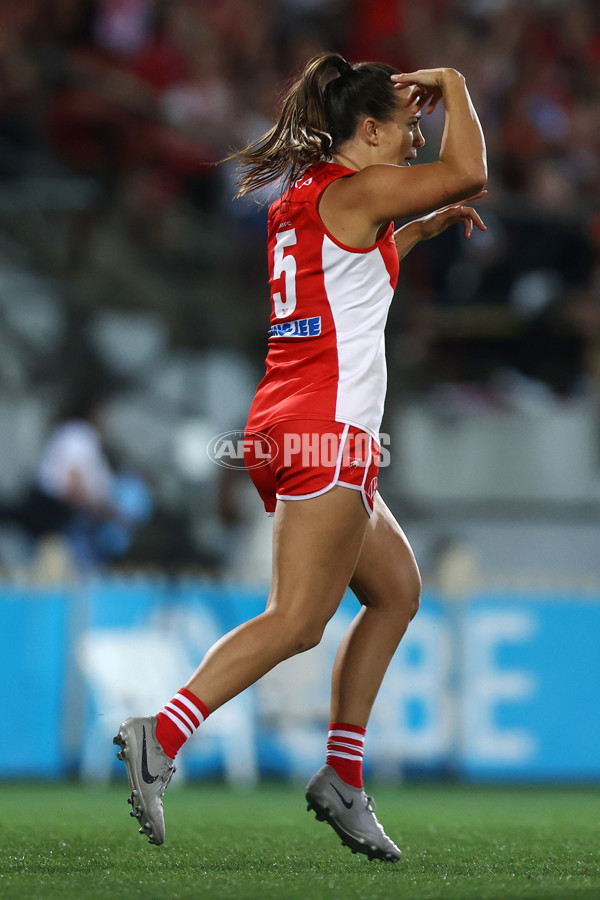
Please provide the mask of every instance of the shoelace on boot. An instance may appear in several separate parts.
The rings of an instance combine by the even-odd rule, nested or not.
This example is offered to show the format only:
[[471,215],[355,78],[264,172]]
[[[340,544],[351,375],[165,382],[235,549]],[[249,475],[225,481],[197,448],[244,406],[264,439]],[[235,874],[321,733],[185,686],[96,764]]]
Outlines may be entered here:
[[370,796],[365,794],[366,802],[366,808],[373,816],[374,821],[377,827],[384,836],[386,837],[383,827],[379,822],[375,814],[376,804],[374,798]]

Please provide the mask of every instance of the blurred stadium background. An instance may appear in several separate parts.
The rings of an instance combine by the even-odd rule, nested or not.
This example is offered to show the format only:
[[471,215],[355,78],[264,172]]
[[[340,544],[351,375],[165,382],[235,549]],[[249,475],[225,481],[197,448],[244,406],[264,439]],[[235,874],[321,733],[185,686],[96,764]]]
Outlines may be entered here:
[[[387,332],[390,385],[384,429],[390,437],[391,463],[381,474],[382,491],[409,535],[424,574],[425,602],[392,666],[369,732],[369,771],[380,777],[444,776],[521,781],[599,781],[600,629],[600,8],[595,0],[218,0],[1,0],[0,17],[0,598],[3,726],[19,722],[19,741],[1,740],[8,753],[2,777],[109,779],[116,772],[111,738],[123,715],[151,712],[173,694],[216,636],[263,605],[269,576],[270,528],[244,472],[215,466],[205,452],[211,436],[241,428],[266,352],[267,304],[264,207],[232,199],[234,170],[210,165],[270,126],[281,87],[309,57],[324,49],[337,49],[351,59],[383,59],[405,70],[444,64],[463,71],[484,124],[490,157],[489,197],[478,205],[489,230],[463,242],[458,228],[416,249],[404,262]],[[263,776],[304,777],[323,761],[329,671],[337,639],[354,608],[348,597],[319,649],[288,662],[208,721],[202,739],[186,749],[183,765],[189,777],[213,775],[248,784]],[[81,516],[62,529],[32,522],[52,460],[84,415],[88,489],[105,513]],[[427,120],[425,160],[437,154],[443,116]]]

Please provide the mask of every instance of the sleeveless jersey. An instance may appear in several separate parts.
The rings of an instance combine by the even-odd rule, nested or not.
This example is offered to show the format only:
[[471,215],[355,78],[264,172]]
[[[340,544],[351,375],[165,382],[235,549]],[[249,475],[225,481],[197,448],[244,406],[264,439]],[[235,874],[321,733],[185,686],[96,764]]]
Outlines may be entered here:
[[246,428],[257,432],[271,424],[295,418],[332,420],[356,426],[369,433],[378,441],[387,384],[384,338],[386,319],[398,277],[399,265],[391,221],[384,235],[370,248],[358,249],[345,246],[327,231],[318,213],[318,201],[325,188],[338,178],[353,176],[353,171],[337,164],[324,162],[310,167],[285,195],[270,207],[268,219],[268,249],[272,307],[265,375],[257,389]]

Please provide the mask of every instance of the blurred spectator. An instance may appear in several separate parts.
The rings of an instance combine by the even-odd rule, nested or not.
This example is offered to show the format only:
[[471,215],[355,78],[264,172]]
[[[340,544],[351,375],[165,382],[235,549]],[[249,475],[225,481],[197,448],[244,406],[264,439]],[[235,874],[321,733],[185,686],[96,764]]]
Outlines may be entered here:
[[113,471],[102,445],[101,426],[102,413],[106,398],[103,394],[87,393],[76,401],[50,434],[42,453],[35,483],[21,504],[2,511],[2,519],[17,524],[35,541],[51,536],[61,536],[65,541],[69,557],[76,570],[83,571],[123,556],[131,545],[135,529],[151,517],[153,504],[149,489],[137,473],[130,471]]
[[99,46],[116,55],[131,57],[145,49],[152,39],[153,14],[157,5],[156,0],[98,0],[94,28],[94,39]]

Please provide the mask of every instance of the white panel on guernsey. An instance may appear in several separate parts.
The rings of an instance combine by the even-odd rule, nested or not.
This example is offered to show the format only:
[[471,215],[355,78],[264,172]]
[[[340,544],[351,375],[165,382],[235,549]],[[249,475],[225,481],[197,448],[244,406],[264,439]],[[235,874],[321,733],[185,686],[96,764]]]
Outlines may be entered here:
[[385,397],[387,378],[385,356],[384,330],[393,293],[389,274],[378,246],[366,252],[354,252],[341,248],[325,234],[323,242],[322,254],[325,288],[336,328],[339,369],[339,379],[335,419],[356,425],[371,433],[378,441]]

